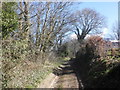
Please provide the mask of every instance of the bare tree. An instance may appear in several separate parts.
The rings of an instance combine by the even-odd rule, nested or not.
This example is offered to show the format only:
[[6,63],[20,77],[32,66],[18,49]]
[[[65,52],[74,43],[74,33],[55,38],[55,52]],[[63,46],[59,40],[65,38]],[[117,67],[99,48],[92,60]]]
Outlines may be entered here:
[[44,58],[44,53],[49,52],[54,49],[55,46],[59,46],[62,42],[63,38],[65,37],[67,32],[69,31],[68,26],[69,28],[69,23],[74,22],[69,19],[70,17],[70,13],[71,13],[69,9],[69,7],[73,4],[70,2],[39,2],[37,3],[30,3],[31,7],[29,6],[31,9],[29,9],[29,15],[30,23],[33,25],[30,27],[31,31],[29,32],[33,33],[31,35],[34,41],[33,43],[33,47],[32,50],[34,47],[36,55],[37,54],[38,54],[42,55],[40,56]]
[[[59,40],[54,40],[59,38],[60,39],[66,35],[62,35],[69,31],[67,28],[68,23],[73,22],[69,20],[71,19],[67,19],[70,18],[69,9],[68,9],[71,4],[72,3],[66,2],[60,2],[54,3],[56,2],[52,3],[53,2],[40,3],[42,2],[38,3],[38,7],[37,4],[35,9],[37,12],[37,18],[32,20],[34,20],[35,21],[36,19],[36,23],[32,24],[34,25],[33,29],[34,27],[34,30],[36,25],[35,36],[36,34],[36,41],[35,41],[41,52],[43,52],[48,48],[49,48],[47,51],[51,49],[48,47],[55,46],[54,45],[55,43],[53,42],[57,41],[57,44]],[[37,7],[37,11],[36,9]]]
[[23,2],[19,2],[18,4],[19,16],[19,30],[22,31],[23,35],[24,33],[24,37],[29,36],[27,35],[29,31],[30,26],[29,28],[29,22],[30,24],[29,19],[29,2],[25,2],[27,1]]
[[86,36],[86,35],[90,33],[90,32],[97,31],[101,28],[103,28],[101,27],[105,24],[104,19],[104,17],[102,16],[94,10],[87,8],[86,8],[81,11],[77,11],[74,15],[74,16],[76,19],[76,23],[73,25],[76,27],[75,31],[74,31],[77,36],[79,42],[81,42]]

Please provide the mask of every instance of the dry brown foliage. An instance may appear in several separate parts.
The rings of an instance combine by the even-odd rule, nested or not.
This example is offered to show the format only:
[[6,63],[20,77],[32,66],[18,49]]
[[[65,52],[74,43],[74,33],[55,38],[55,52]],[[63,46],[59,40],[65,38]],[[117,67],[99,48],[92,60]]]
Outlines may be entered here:
[[105,50],[106,46],[105,48],[106,44],[106,42],[104,41],[102,37],[98,36],[92,36],[87,39],[87,43],[86,46],[92,49],[89,50],[93,50],[95,56],[96,55],[97,55],[101,57],[104,57],[106,53],[106,48]]

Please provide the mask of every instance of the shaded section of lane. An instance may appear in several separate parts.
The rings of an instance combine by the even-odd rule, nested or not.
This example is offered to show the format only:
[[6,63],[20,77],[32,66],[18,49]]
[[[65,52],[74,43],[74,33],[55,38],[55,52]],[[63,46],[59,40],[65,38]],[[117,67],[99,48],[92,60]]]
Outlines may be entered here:
[[55,88],[75,88],[79,90],[82,90],[81,83],[77,76],[76,71],[75,73],[74,69],[73,65],[74,67],[73,63],[74,65],[74,59],[72,59],[68,61],[61,65],[57,68],[53,69],[53,73],[59,77],[58,81],[56,83]]

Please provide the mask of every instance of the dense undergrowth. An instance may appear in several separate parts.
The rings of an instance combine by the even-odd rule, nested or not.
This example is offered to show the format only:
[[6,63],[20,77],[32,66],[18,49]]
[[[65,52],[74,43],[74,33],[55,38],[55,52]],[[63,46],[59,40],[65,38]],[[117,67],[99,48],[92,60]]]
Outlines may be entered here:
[[34,88],[38,87],[38,84],[40,84],[44,78],[52,72],[52,69],[60,65],[64,60],[65,59],[61,57],[57,57],[53,54],[55,53],[43,53],[42,56],[40,52],[36,57],[36,50],[34,49],[33,48],[31,52],[31,50],[26,42],[27,41],[16,41],[12,39],[10,40],[3,40],[2,43],[2,82],[2,88]]
[[99,54],[99,45],[100,45],[98,42],[98,46],[96,46],[95,48],[94,43],[89,43],[87,44],[80,48],[80,49],[76,55],[75,62],[73,65],[74,67],[75,72],[76,70],[78,77],[79,75],[79,79],[81,79],[84,86],[84,88],[120,88],[120,76],[119,78],[120,74],[120,54],[119,50],[116,49],[113,56],[113,52],[111,50],[107,50],[105,53],[105,55],[101,56],[100,55],[101,51]]
[[16,64],[15,65],[13,68],[9,69],[9,71],[3,73],[3,82],[2,84],[3,88],[37,88],[40,83],[41,83],[44,78],[45,80],[45,77],[51,73],[53,68],[57,67],[61,62],[62,64],[62,61],[57,62],[59,61],[55,60],[57,61],[46,61],[44,65],[40,64],[42,63],[36,62],[38,63],[24,60]]

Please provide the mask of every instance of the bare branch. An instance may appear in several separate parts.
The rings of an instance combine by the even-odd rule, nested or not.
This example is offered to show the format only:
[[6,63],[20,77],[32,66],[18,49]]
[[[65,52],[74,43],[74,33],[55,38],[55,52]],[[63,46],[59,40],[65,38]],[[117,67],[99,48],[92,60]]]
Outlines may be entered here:
[[[100,30],[98,29],[102,27],[104,23],[104,19],[103,16],[102,16],[94,10],[87,8],[83,9],[82,11],[78,11],[74,14],[74,18],[76,18],[76,22],[72,24],[75,25],[76,28],[76,26],[80,28],[78,29],[77,27],[76,30],[78,32],[77,35],[79,39],[80,43],[82,39],[83,40],[86,36],[88,34],[91,32],[93,32],[95,30]],[[82,31],[80,34],[80,29]]]

